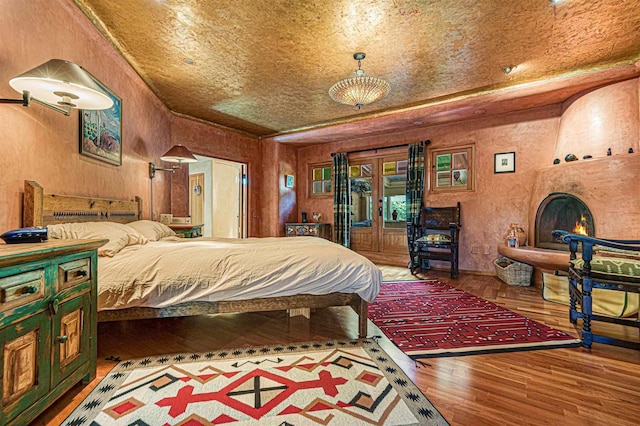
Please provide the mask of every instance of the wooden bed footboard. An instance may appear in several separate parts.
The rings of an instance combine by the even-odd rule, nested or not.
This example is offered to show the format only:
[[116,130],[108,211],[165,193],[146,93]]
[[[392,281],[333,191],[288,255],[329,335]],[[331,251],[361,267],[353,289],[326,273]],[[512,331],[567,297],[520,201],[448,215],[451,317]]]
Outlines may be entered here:
[[359,316],[358,331],[359,337],[363,338],[367,336],[368,328],[368,304],[358,294],[336,293],[324,295],[300,295],[232,301],[206,302],[194,302],[184,303],[162,308],[151,308],[143,307],[98,311],[98,318],[100,322],[140,319],[146,319],[203,315],[227,313],[255,312],[304,308],[319,308],[337,306],[351,306]]

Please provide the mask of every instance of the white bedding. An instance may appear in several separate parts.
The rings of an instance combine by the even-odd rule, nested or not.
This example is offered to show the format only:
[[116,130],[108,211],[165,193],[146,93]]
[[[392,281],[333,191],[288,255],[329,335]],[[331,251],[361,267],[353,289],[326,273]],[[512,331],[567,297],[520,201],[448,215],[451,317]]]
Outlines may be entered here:
[[169,236],[158,241],[126,246],[113,257],[100,257],[98,264],[98,310],[109,310],[136,307],[165,307],[184,302],[238,300],[306,294],[326,294],[335,292],[356,293],[368,302],[373,301],[378,294],[382,278],[380,270],[366,258],[337,244],[315,237],[230,239],[212,238],[185,239]]

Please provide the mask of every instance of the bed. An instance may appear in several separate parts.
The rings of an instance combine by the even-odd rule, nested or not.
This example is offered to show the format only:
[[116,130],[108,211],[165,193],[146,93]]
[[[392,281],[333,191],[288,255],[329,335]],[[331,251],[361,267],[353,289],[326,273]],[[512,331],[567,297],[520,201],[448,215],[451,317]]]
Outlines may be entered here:
[[[146,232],[146,227],[159,227],[159,223],[141,220],[141,201],[138,196],[134,201],[113,200],[45,194],[43,189],[37,182],[25,181],[23,209],[24,226],[50,226],[50,232],[59,232],[86,227],[126,228],[128,235],[118,247],[118,238],[110,238],[109,244],[101,248],[98,266],[98,321],[107,321],[184,316],[221,313],[284,310],[299,312],[310,309],[337,306],[351,306],[359,316],[358,335],[364,338],[367,333],[367,303],[376,298],[381,280],[380,270],[362,256],[337,244],[316,237],[227,239],[206,238],[184,239],[160,233],[153,238]],[[139,230],[142,237],[134,236],[131,228]]]

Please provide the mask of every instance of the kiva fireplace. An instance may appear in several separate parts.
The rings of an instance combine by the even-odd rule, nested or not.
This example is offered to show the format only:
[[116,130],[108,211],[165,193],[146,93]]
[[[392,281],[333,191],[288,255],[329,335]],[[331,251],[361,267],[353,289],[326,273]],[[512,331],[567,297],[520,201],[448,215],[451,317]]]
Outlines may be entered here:
[[595,229],[593,217],[589,209],[585,203],[577,197],[567,193],[555,192],[550,194],[543,200],[538,208],[536,215],[535,228],[535,247],[558,250],[569,251],[568,245],[563,243],[552,235],[552,231],[558,229],[590,236],[595,236]]

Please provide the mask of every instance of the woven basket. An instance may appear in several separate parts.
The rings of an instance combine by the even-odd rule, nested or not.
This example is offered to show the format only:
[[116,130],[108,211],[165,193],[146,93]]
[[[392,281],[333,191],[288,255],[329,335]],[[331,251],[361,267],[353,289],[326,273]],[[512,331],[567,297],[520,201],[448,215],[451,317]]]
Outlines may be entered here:
[[501,280],[510,285],[517,286],[528,286],[531,284],[531,280],[533,269],[530,265],[514,261],[505,257],[502,257],[495,260],[494,263],[497,275]]

